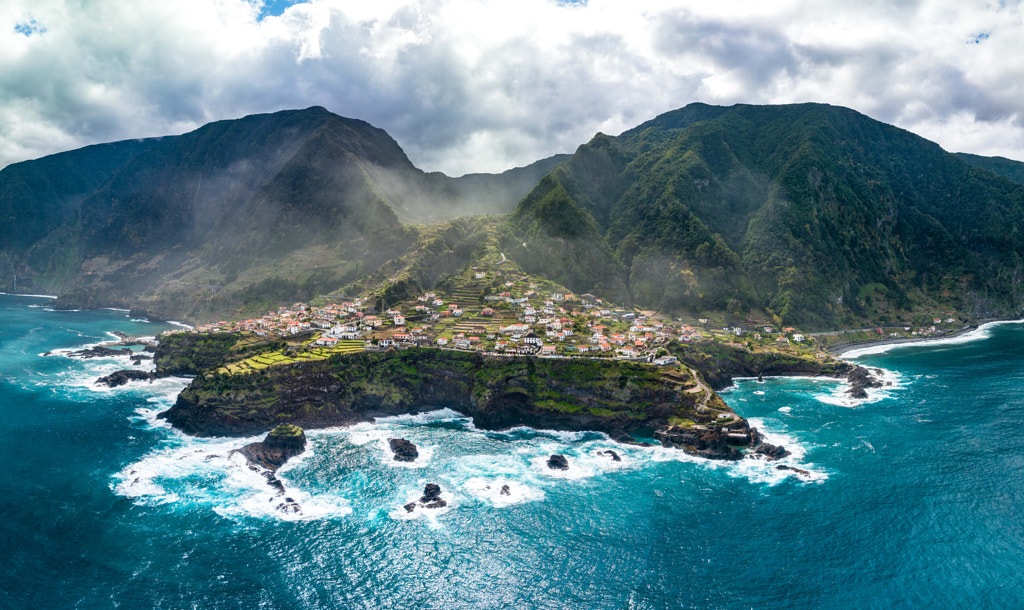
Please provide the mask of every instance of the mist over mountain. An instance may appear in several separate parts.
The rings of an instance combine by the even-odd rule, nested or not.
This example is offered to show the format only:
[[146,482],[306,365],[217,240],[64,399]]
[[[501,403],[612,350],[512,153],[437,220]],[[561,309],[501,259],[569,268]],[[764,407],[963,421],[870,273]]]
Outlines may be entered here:
[[[318,107],[214,122],[185,135],[96,146],[13,165],[0,172],[0,212],[5,220],[0,250],[5,285],[12,290],[15,275],[22,276],[22,286],[60,293],[62,306],[133,306],[167,318],[227,315],[247,305],[257,307],[329,291],[373,272],[414,245],[418,234],[407,223],[439,222],[459,215],[507,212],[531,188],[518,173],[475,176],[469,188],[442,174],[419,171],[389,134],[360,120],[342,118]],[[550,165],[524,171],[527,175],[542,174]],[[489,195],[481,203],[474,198],[473,189]]]
[[[816,104],[722,107],[691,103],[614,137],[599,134],[571,155],[559,155],[500,174],[472,174],[456,178],[418,170],[386,131],[315,107],[215,122],[184,135],[93,146],[7,167],[0,172],[0,286],[60,293],[59,307],[130,306],[159,317],[198,320],[240,315],[345,287],[366,288],[370,282],[392,282],[391,291],[425,290],[481,255],[505,255],[527,271],[619,303],[668,312],[723,312],[738,319],[753,315],[811,327],[890,322],[941,311],[974,317],[1007,316],[1022,313],[1024,261],[1024,164],[1004,159],[950,154],[925,139],[844,108]],[[452,220],[485,215],[487,220]]]
[[[694,104],[658,117],[614,138],[599,134],[539,182],[511,217],[517,233],[505,252],[529,271],[542,272],[578,291],[599,286],[615,298],[656,310],[729,311],[740,317],[752,311],[765,311],[783,321],[821,327],[868,322],[896,322],[901,313],[950,310],[978,317],[1019,314],[1022,310],[1024,187],[966,161],[918,136],[844,108],[818,104],[718,107]],[[983,162],[1006,176],[1015,164]]]

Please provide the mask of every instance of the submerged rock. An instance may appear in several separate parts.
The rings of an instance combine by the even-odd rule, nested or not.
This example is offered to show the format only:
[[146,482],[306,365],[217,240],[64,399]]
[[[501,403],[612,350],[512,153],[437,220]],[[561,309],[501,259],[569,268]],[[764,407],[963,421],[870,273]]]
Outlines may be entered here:
[[614,462],[620,462],[621,460],[620,456],[614,451],[609,449],[605,451],[597,451],[597,455],[602,455],[610,457]]
[[276,507],[277,510],[287,514],[288,513],[296,514],[301,513],[301,509],[297,502],[295,502],[291,497],[285,497],[284,499],[285,501]]
[[507,496],[511,495],[511,494],[509,486],[510,485],[504,484],[501,488],[499,492],[500,495],[504,495]]
[[780,471],[790,471],[794,472],[799,475],[806,476],[810,476],[810,472],[805,470],[781,464],[780,465],[776,465],[776,469]]
[[418,451],[416,446],[411,442],[405,439],[399,438],[389,438],[390,447],[394,455],[393,460],[403,462],[414,462],[418,457]]
[[547,466],[551,469],[566,470],[570,467],[567,459],[564,455],[558,454],[552,454],[547,461]]

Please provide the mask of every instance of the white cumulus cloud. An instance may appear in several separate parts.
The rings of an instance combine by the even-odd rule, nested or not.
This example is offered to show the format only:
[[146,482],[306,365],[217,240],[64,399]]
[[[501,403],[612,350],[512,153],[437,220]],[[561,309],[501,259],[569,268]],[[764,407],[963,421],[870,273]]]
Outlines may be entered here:
[[1024,159],[1024,15],[1020,3],[946,0],[854,3],[837,0],[746,1],[602,0],[575,2],[548,0],[308,0],[267,15],[260,0],[9,0],[0,7],[0,166],[91,143],[185,132],[209,121],[321,104],[337,114],[364,119],[390,132],[419,167],[455,175],[475,171],[499,171],[559,152],[570,152],[599,131],[615,134],[663,112],[697,101],[715,104],[818,101],[847,106],[933,139],[948,149]]

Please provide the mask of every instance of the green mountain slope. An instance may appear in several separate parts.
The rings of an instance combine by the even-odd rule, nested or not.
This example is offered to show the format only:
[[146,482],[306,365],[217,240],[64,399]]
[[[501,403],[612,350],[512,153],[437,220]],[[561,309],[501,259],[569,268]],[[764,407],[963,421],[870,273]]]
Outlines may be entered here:
[[955,153],[957,157],[969,164],[984,169],[1008,179],[1019,184],[1024,184],[1024,163],[1002,157],[988,157],[965,153]]
[[63,224],[74,219],[81,201],[104,184],[118,168],[131,158],[157,143],[157,139],[126,141],[96,145],[53,155],[38,160],[12,164],[0,172],[0,261],[7,263],[0,270],[5,278],[19,270],[13,267],[13,254],[26,252],[32,245]]
[[562,154],[543,159],[526,166],[508,170],[499,174],[474,173],[452,179],[455,188],[464,203],[464,212],[459,215],[492,214],[507,214],[514,211],[518,202],[522,200],[542,178],[560,163],[569,159],[572,155]]
[[320,107],[215,122],[181,136],[89,147],[11,166],[0,172],[0,214],[4,219],[0,249],[1,286],[12,288],[15,274],[21,277],[20,287],[61,293],[58,305],[70,307],[129,306],[160,316],[190,319],[243,315],[249,310],[326,292],[373,274],[387,261],[399,258],[421,241],[411,223],[434,222],[469,213],[489,214],[510,209],[554,163],[547,161],[499,175],[475,175],[467,182],[417,170],[389,134],[364,122],[340,117]]
[[[614,138],[600,133],[570,156],[558,156],[497,175],[473,174],[454,179],[416,169],[390,135],[364,122],[340,117],[318,107],[217,122],[180,136],[96,146],[14,165],[0,171],[0,286],[61,293],[58,307],[129,306],[160,317],[194,320],[242,316],[343,288],[356,291],[382,285],[381,302],[427,289],[483,257],[504,261],[506,256],[528,273],[616,302],[669,312],[710,312],[815,327],[894,323],[940,313],[979,317],[1020,315],[1024,298],[1024,189],[1016,162],[948,153],[927,140],[846,109],[819,104],[721,107],[693,104],[657,117]],[[458,221],[462,215],[509,213],[507,217]]]
[[[847,109],[818,104],[716,107],[697,104],[666,114],[614,138],[600,134],[542,180],[511,217],[516,242],[506,243],[506,253],[533,273],[541,270],[578,292],[602,285],[613,299],[624,294],[638,306],[663,310],[765,312],[787,322],[820,327],[891,320],[912,310],[949,309],[977,317],[1020,313],[1024,214],[1024,188],[972,166],[925,139]],[[596,262],[583,274],[573,261],[587,255]],[[568,225],[579,226],[578,235],[565,232]],[[558,206],[535,203],[558,200]]]

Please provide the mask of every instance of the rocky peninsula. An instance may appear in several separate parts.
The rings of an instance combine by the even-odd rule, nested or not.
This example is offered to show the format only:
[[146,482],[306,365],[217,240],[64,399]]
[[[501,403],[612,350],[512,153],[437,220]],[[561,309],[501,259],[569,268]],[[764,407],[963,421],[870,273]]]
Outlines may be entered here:
[[[472,417],[477,428],[497,430],[518,426],[575,431],[599,431],[622,443],[636,443],[635,434],[710,459],[734,460],[746,456],[775,460],[788,454],[785,448],[766,444],[760,434],[725,404],[714,390],[730,384],[733,376],[794,374],[823,375],[848,379],[851,393],[879,383],[869,371],[846,362],[797,359],[781,354],[753,354],[737,350],[674,350],[682,365],[661,367],[613,359],[549,359],[529,357],[490,357],[474,353],[426,348],[333,355],[325,360],[294,362],[243,374],[218,372],[224,363],[266,348],[268,344],[245,344],[236,333],[206,334],[178,333],[162,338],[154,353],[156,371],[150,376],[195,375],[173,407],[159,415],[186,433],[202,436],[237,436],[258,434],[284,423],[310,428],[345,425],[446,407]],[[414,449],[395,439],[393,450],[399,460],[412,458]],[[144,376],[115,373],[102,381],[119,384]],[[260,464],[257,448],[250,448],[246,456]]]

